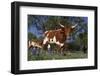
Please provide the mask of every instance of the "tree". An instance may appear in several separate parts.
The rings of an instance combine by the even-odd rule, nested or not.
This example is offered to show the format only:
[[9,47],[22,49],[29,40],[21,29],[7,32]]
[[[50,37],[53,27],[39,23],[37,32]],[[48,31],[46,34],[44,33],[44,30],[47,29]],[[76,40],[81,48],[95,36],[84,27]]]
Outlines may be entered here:
[[58,16],[49,16],[47,20],[44,25],[46,31],[47,30],[54,30],[60,28],[60,27],[59,23],[64,24],[62,25],[67,26],[71,23],[68,23],[67,18],[68,17]]
[[86,32],[79,34],[79,37],[78,35],[75,41],[75,44],[80,46],[80,49],[78,50],[83,50],[83,47],[88,48],[88,43],[87,45],[88,41],[87,34]]
[[34,35],[32,34],[34,33],[28,32],[28,40],[36,39],[38,38]]

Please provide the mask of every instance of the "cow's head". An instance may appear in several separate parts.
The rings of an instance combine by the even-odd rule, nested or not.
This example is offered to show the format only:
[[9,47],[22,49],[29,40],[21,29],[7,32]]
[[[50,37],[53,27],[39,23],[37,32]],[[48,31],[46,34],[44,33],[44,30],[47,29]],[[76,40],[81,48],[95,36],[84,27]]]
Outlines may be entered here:
[[61,28],[65,35],[66,35],[67,39],[69,39],[71,35],[74,31],[76,26],[78,25],[76,24],[72,26],[67,26],[67,27],[61,24],[60,23]]

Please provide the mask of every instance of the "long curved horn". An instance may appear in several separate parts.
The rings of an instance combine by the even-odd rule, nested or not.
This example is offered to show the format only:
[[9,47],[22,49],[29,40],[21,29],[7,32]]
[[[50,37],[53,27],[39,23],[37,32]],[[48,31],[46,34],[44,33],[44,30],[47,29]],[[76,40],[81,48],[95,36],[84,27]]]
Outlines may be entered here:
[[74,24],[76,25],[72,26],[72,28],[74,28],[79,24]]
[[63,27],[65,26],[59,23],[60,26]]

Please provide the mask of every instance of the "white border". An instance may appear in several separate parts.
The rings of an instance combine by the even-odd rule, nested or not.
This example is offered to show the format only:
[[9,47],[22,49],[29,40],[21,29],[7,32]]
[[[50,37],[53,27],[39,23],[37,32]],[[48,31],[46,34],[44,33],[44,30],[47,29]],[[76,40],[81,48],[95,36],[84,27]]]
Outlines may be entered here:
[[[51,68],[69,67],[73,67],[88,66],[94,66],[94,11],[86,10],[78,10],[74,9],[76,10],[70,9],[63,9],[51,8],[35,7],[27,7],[23,6],[25,7],[20,7],[20,70],[38,69]],[[54,60],[38,61],[27,61],[27,23],[28,25],[27,20],[27,16],[28,14],[39,15],[50,15],[65,16],[81,16],[79,17],[87,16],[88,18],[88,58],[86,59],[72,59],[58,60]]]

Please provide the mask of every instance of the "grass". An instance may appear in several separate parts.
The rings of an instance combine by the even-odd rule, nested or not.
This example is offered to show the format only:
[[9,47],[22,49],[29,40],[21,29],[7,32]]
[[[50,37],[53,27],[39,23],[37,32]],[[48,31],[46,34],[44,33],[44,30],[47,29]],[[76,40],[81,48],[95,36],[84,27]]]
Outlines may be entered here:
[[82,51],[78,51],[68,52],[69,51],[65,52],[65,55],[63,55],[55,53],[49,53],[46,51],[41,52],[43,53],[33,55],[30,49],[28,52],[28,61],[41,60],[52,60],[56,59],[54,60],[61,59],[78,59],[87,58],[87,53],[83,53]]

